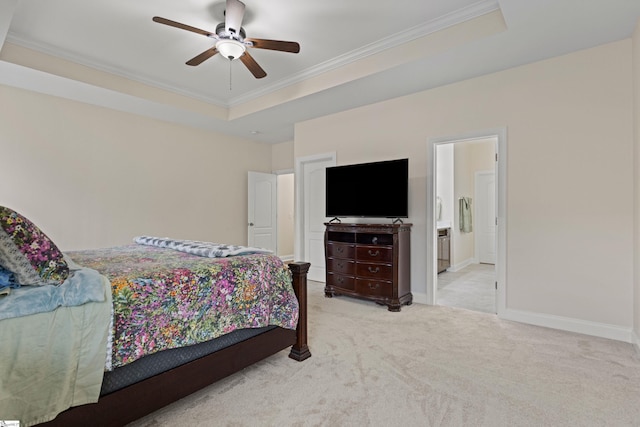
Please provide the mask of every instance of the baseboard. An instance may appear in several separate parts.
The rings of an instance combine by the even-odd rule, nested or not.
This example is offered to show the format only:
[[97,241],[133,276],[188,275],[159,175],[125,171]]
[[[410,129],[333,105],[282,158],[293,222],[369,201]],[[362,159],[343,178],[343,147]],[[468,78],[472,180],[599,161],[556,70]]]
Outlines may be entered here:
[[636,352],[636,354],[639,358],[640,356],[640,338],[638,335],[638,331],[633,331],[632,334],[632,342],[634,345]]
[[414,303],[423,304],[428,304],[427,295],[426,293],[420,293],[412,292],[413,300]]
[[477,263],[475,259],[474,258],[470,258],[454,265],[451,266],[446,270],[452,272],[456,272],[472,264],[473,264]]
[[294,255],[292,254],[290,255],[280,255],[279,258],[283,261],[287,262],[288,261],[293,261],[294,259]]
[[621,341],[631,343],[635,343],[636,348],[638,348],[638,338],[632,329],[614,325],[552,315],[509,309],[498,315],[502,319],[524,323],[561,330]]

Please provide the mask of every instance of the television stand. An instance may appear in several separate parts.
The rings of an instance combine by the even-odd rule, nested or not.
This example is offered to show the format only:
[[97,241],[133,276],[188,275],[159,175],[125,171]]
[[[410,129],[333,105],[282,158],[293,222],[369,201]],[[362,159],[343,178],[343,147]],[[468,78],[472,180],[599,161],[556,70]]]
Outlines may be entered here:
[[325,223],[325,251],[326,275],[325,296],[330,298],[339,294],[373,301],[379,304],[387,306],[389,311],[399,312],[402,305],[410,305],[412,301],[410,274],[410,231],[412,224],[355,224],[339,223]]

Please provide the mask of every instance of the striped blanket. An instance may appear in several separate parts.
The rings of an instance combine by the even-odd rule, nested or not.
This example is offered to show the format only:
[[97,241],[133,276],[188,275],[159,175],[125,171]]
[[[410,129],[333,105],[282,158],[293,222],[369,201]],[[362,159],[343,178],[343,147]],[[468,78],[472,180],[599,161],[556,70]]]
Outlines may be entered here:
[[269,250],[260,248],[231,245],[207,242],[188,240],[178,240],[167,238],[162,238],[146,236],[139,236],[134,238],[134,242],[138,244],[153,246],[171,249],[199,256],[213,258],[219,258],[233,256],[255,254],[266,254],[273,252]]

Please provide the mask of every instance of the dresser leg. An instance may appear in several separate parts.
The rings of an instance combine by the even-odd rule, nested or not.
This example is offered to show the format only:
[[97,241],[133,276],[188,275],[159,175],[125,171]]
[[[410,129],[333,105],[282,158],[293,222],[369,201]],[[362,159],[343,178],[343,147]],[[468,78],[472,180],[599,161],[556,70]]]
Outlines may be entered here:
[[403,305],[407,305],[407,306],[412,304],[412,294],[410,293],[397,300],[390,304],[387,304],[388,308],[389,311],[394,312],[400,312],[401,310],[401,306]]

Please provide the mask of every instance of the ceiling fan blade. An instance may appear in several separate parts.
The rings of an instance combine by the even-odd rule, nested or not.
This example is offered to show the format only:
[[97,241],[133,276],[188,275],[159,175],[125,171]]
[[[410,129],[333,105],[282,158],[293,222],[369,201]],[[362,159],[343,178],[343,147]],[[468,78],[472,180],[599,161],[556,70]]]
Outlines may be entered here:
[[249,53],[250,52],[246,51],[240,58],[242,62],[249,70],[253,74],[255,78],[259,79],[264,77],[267,75],[266,73]]
[[207,50],[186,62],[186,64],[192,66],[196,66],[218,53],[217,49],[214,47],[212,48]]
[[226,0],[225,21],[225,29],[228,33],[239,34],[241,27],[245,11],[245,4],[238,0]]
[[194,27],[174,21],[160,17],[156,16],[151,19],[155,22],[163,24],[177,28],[189,31],[203,35],[209,37],[217,37],[216,34]]
[[287,41],[271,40],[251,38],[246,38],[245,41],[252,43],[254,48],[265,49],[287,52],[294,53],[299,53],[300,49],[300,45],[296,42]]

